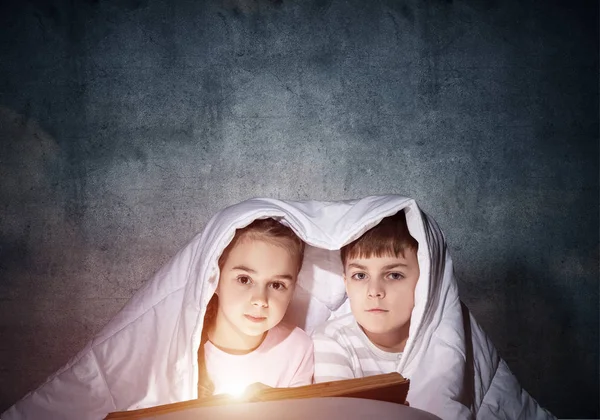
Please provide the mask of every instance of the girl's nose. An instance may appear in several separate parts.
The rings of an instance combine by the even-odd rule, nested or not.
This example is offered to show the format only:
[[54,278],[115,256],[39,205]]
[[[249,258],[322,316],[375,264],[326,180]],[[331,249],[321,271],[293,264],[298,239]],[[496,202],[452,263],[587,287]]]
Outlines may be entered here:
[[252,305],[262,307],[266,307],[268,306],[267,301],[267,294],[265,290],[261,288],[256,288],[259,290],[255,290],[252,295],[251,300]]

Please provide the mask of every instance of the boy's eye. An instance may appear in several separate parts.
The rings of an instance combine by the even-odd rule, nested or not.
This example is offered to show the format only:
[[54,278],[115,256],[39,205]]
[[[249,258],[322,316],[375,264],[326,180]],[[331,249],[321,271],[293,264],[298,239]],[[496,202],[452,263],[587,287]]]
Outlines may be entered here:
[[252,281],[250,277],[246,276],[239,276],[238,275],[237,280],[240,284],[245,285],[251,284]]
[[284,290],[286,289],[286,285],[284,283],[278,282],[273,282],[275,283],[271,283],[271,287],[275,290]]
[[404,278],[403,274],[401,273],[395,272],[391,272],[393,273],[389,273],[388,276],[391,280],[400,280]]
[[365,280],[367,277],[366,273],[360,272],[353,274],[351,278],[355,280]]

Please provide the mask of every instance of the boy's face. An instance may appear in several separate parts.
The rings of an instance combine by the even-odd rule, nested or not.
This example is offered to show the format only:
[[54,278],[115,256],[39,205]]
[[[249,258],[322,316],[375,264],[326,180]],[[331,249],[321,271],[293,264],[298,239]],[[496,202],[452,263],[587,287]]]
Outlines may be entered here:
[[232,341],[239,341],[234,337],[238,335],[253,337],[260,336],[265,332],[278,324],[284,316],[294,291],[298,269],[297,264],[288,251],[280,247],[265,241],[257,240],[245,240],[238,243],[230,252],[222,268],[217,291],[219,298],[219,306],[217,316],[217,325],[227,334],[219,334],[225,337],[231,337]]
[[390,340],[394,334],[407,334],[414,305],[414,290],[420,274],[416,251],[407,248],[399,257],[392,256],[364,258],[349,258],[346,262],[344,280],[352,311],[358,323],[366,333],[388,335]]

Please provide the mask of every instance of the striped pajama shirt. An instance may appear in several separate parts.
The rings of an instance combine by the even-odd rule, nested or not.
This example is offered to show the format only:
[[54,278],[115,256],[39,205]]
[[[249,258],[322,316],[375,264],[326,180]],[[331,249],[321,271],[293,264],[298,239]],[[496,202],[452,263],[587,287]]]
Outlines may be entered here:
[[315,330],[312,336],[314,344],[315,367],[314,378],[315,382],[322,382],[363,377],[392,372],[396,372],[403,353],[394,353],[386,352],[376,347],[367,337],[357,323],[352,313],[329,321]]

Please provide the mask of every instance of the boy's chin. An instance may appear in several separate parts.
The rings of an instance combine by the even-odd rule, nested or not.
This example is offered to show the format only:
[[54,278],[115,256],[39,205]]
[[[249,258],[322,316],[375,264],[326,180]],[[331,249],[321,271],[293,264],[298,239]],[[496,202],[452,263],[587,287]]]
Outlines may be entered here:
[[361,325],[366,334],[375,334],[379,335],[386,334],[391,332],[390,329],[375,325]]
[[357,319],[358,323],[365,333],[370,334],[375,334],[379,335],[386,334],[392,334],[395,330],[394,328],[384,324],[371,321],[372,320],[366,320],[363,322]]

